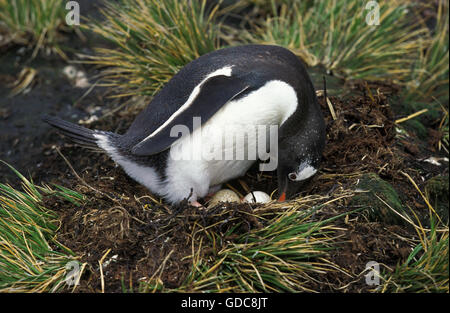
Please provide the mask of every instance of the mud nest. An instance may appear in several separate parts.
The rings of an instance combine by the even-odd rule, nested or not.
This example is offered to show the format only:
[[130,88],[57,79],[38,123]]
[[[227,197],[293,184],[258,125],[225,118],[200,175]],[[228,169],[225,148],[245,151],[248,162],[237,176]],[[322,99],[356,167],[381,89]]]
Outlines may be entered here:
[[[79,257],[80,261],[88,264],[78,291],[99,291],[101,287],[98,261],[107,254],[106,260],[110,260],[104,274],[105,290],[111,292],[121,292],[124,285],[133,286],[158,272],[164,263],[164,271],[158,274],[165,287],[178,288],[192,269],[193,232],[202,227],[220,235],[220,241],[204,246],[201,253],[203,257],[213,256],[220,248],[221,243],[231,241],[238,235],[263,227],[271,215],[280,208],[276,205],[224,204],[209,210],[193,208],[184,203],[177,206],[169,206],[132,180],[106,156],[83,150],[54,135],[53,140],[63,142],[61,153],[74,164],[72,171],[50,143],[44,146],[46,161],[41,170],[45,177],[53,177],[54,182],[78,191],[86,196],[86,201],[79,208],[61,200],[47,199],[45,205],[57,211],[61,219],[61,226],[58,232],[58,240],[72,250]],[[353,189],[362,173],[373,172],[392,183],[408,206],[425,208],[423,202],[400,171],[408,172],[414,179],[426,172],[433,176],[438,175],[440,170],[417,160],[429,154],[434,148],[419,146],[412,135],[406,144],[397,138],[393,112],[385,95],[378,89],[360,96],[344,98],[330,97],[328,103],[322,95],[319,99],[327,124],[327,142],[321,169],[299,196],[315,195],[330,196],[339,191]],[[315,289],[330,291],[363,291],[366,287],[360,280],[342,289],[338,289],[356,279],[369,259],[377,259],[393,267],[408,255],[410,244],[389,236],[391,232],[401,233],[408,231],[398,226],[368,221],[354,215],[349,220],[339,222],[342,229],[340,234],[342,245],[330,256],[344,271],[318,278],[329,282]],[[261,190],[271,195],[276,189],[276,173],[259,173],[255,165],[244,177],[233,181],[225,186],[243,194],[251,190]],[[136,115],[123,112],[94,123],[89,127],[123,132]],[[338,214],[351,209],[345,201],[327,207],[323,214]],[[237,225],[230,236],[229,230]],[[257,209],[259,215],[253,214]]]

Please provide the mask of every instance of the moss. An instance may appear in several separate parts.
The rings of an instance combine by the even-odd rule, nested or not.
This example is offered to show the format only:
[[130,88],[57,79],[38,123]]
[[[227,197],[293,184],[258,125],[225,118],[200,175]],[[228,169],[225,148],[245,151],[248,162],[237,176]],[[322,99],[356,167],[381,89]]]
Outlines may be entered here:
[[425,191],[430,203],[439,215],[443,221],[445,221],[448,225],[449,217],[449,175],[443,176],[436,176],[427,181],[425,188]]
[[[365,208],[364,212],[371,221],[378,221],[390,224],[399,224],[404,221],[383,202],[384,201],[391,207],[398,212],[402,214],[405,214],[400,198],[394,188],[387,182],[383,180],[375,173],[369,173],[363,175],[360,179],[357,188],[363,192],[359,193],[351,200],[350,205],[355,206],[359,206]],[[379,198],[383,199],[382,202]]]
[[412,119],[408,120],[403,123],[406,129],[411,132],[415,133],[415,135],[419,138],[423,140],[427,139],[428,133],[428,132],[425,126],[417,119]]

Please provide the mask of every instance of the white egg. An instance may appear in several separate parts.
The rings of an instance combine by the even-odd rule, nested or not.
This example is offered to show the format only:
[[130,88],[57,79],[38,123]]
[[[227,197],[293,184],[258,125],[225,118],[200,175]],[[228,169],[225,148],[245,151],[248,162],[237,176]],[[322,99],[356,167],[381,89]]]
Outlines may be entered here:
[[240,202],[240,198],[239,197],[234,191],[227,189],[223,189],[214,194],[214,195],[211,199],[208,204],[208,207],[212,207],[216,205],[220,202]]
[[271,201],[271,199],[269,195],[264,192],[260,191],[253,191],[245,196],[242,202],[255,203],[267,203]]

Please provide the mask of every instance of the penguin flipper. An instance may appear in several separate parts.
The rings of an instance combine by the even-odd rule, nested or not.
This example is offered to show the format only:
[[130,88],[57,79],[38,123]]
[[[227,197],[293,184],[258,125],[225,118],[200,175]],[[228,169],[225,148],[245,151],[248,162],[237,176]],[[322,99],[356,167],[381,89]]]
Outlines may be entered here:
[[180,137],[174,137],[170,135],[172,128],[176,125],[183,125],[188,127],[191,134],[194,129],[194,117],[201,117],[201,124],[206,123],[221,107],[248,89],[251,86],[243,79],[222,75],[218,75],[208,79],[200,86],[200,90],[192,100],[190,99],[177,111],[155,131],[132,148],[131,152],[136,155],[152,155],[165,150],[171,146]]

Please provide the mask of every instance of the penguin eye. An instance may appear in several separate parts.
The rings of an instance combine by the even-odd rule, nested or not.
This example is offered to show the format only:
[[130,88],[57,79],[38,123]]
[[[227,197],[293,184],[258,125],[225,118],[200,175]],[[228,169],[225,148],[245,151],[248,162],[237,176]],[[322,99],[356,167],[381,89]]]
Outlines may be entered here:
[[288,178],[293,181],[297,180],[297,174],[292,172],[293,173],[289,173],[288,176]]

